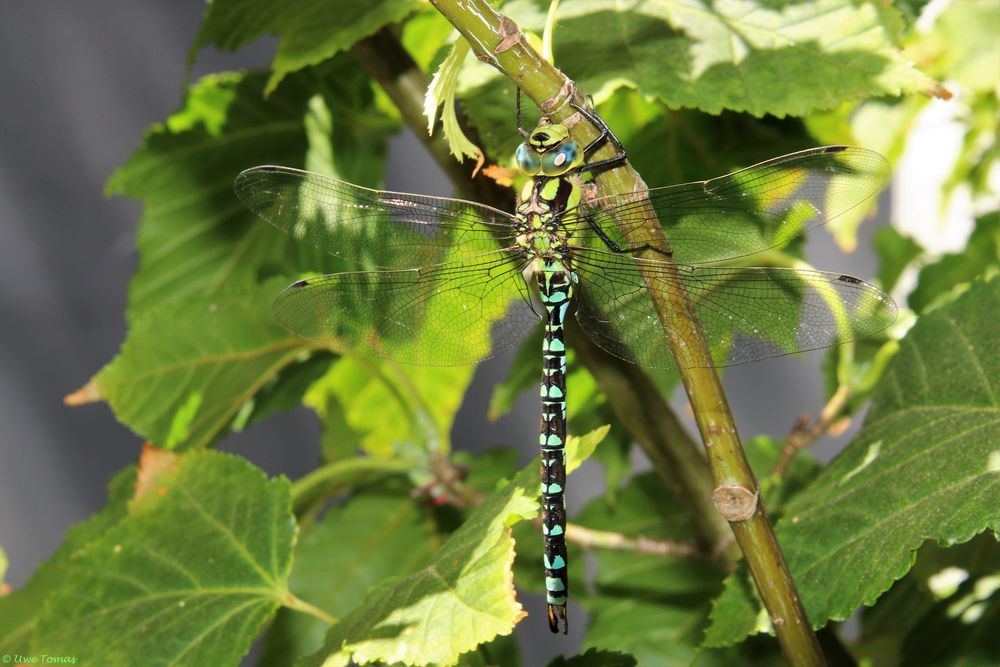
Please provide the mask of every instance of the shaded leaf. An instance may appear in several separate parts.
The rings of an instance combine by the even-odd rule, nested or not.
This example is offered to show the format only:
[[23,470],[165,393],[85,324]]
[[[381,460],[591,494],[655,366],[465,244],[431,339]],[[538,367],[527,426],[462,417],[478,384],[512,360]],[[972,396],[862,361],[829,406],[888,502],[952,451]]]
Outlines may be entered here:
[[[182,109],[149,130],[143,144],[109,180],[106,191],[142,200],[145,206],[137,237],[141,266],[131,281],[127,314],[130,321],[151,307],[176,298],[221,292],[275,274],[293,276],[307,270],[329,271],[338,268],[332,257],[284,235],[260,221],[237,201],[232,189],[233,178],[243,169],[261,163],[302,166],[310,147],[307,125],[317,115],[316,123],[333,124],[333,132],[322,133],[322,142],[334,142],[339,161],[322,169],[374,186],[380,178],[387,125],[373,109],[370,82],[359,67],[340,59],[319,70],[309,70],[291,78],[267,101],[261,96],[264,78],[261,74],[223,74],[207,76],[191,88]],[[315,156],[309,166],[321,168]]]
[[541,379],[541,356],[544,331],[540,323],[527,338],[522,341],[518,348],[506,378],[494,385],[488,412],[488,420],[494,421],[509,413],[520,395],[540,385]]
[[[707,620],[708,600],[720,590],[722,573],[706,560],[638,553],[623,550],[595,549],[598,573],[594,585],[595,592],[581,601],[591,614],[583,645],[629,653],[642,665],[687,665],[697,656],[701,632]],[[694,534],[681,510],[655,474],[645,473],[636,477],[620,492],[613,503],[601,498],[589,503],[575,520],[587,528],[617,532],[632,537],[694,543]],[[734,654],[708,652],[699,658],[698,665],[733,665]]]
[[119,522],[126,514],[128,501],[132,494],[136,478],[136,469],[131,466],[115,475],[109,485],[109,501],[99,512],[68,530],[62,543],[56,552],[38,568],[24,587],[0,598],[0,654],[31,654],[30,645],[38,615],[43,605],[55,591],[68,584],[71,565],[87,545]]
[[918,625],[904,643],[902,653],[902,664],[915,667],[992,667],[1000,663],[1000,644],[997,640],[996,628],[1000,626],[1000,597],[995,592],[1000,582],[1000,575],[994,574],[964,585],[956,600],[943,601],[937,604],[930,614]]
[[158,488],[132,503],[128,516],[90,543],[73,565],[73,575],[48,602],[38,624],[32,647],[38,653],[77,656],[82,663],[132,664],[138,655],[146,663],[196,666],[234,664],[248,651],[254,636],[284,600],[296,527],[292,516],[288,480],[268,480],[263,473],[238,457],[214,452],[195,452],[185,455],[175,468],[158,476]]
[[[329,511],[320,521],[309,528],[297,547],[289,587],[293,594],[336,617],[345,617],[362,601],[369,588],[392,576],[407,576],[428,564],[439,545],[434,523],[426,508],[409,496],[408,488],[394,490],[386,485],[366,489]],[[328,626],[317,618],[286,609],[280,613],[269,634],[261,665],[287,666],[296,656],[308,655],[320,648]]]
[[192,61],[199,50],[210,44],[224,50],[236,50],[265,35],[275,34],[280,37],[267,87],[269,93],[289,74],[305,67],[318,64],[349,48],[356,42],[374,33],[383,26],[400,20],[420,6],[419,0],[383,0],[372,3],[360,3],[347,0],[292,0],[278,5],[261,0],[215,0],[209,4],[201,28],[189,55]]
[[884,227],[875,231],[873,242],[875,251],[880,261],[878,276],[879,283],[884,290],[891,291],[905,268],[915,259],[921,255],[923,250],[921,246],[912,239],[901,234],[892,227]]
[[233,430],[239,431],[263,420],[274,413],[293,409],[301,405],[304,397],[309,388],[326,373],[333,361],[333,355],[320,352],[303,359],[297,359],[282,370],[244,405],[232,426]]
[[978,219],[974,230],[964,252],[946,255],[934,263],[927,265],[921,270],[918,285],[908,297],[908,304],[919,313],[924,311],[937,299],[945,295],[956,287],[970,282],[992,270],[1000,270],[1000,212],[993,212]]
[[456,664],[460,655],[497,636],[509,634],[524,614],[514,597],[513,576],[514,543],[510,536],[510,525],[537,515],[539,490],[537,463],[523,470],[509,483],[492,494],[444,544],[431,564],[419,572],[406,578],[388,581],[372,590],[356,610],[330,630],[320,651],[304,661],[302,665],[347,665],[350,660],[360,664],[377,660],[415,665]]
[[611,651],[605,651],[592,648],[583,653],[568,659],[562,656],[557,657],[549,662],[547,667],[634,667],[638,664],[635,658],[628,654]]
[[[980,588],[1000,571],[1000,545],[992,535],[981,534],[969,542],[945,548],[934,543],[927,543],[921,547],[913,568],[882,597],[876,606],[864,609],[860,617],[862,634],[854,649],[858,658],[879,665],[944,664],[960,664],[968,644],[976,641],[976,636],[994,638],[989,621],[971,618],[978,603],[975,595],[969,596],[970,589]],[[922,646],[919,651],[908,650],[921,644],[921,636],[932,636],[937,646]],[[905,661],[900,659],[904,650],[910,654]],[[944,640],[940,630],[946,630],[950,636]],[[974,649],[967,652],[970,657],[977,653]],[[925,655],[928,662],[920,662]]]
[[[794,497],[776,531],[810,619],[819,627],[831,619],[846,619],[859,604],[871,604],[911,567],[916,549],[926,540],[961,544],[984,530],[1000,528],[1000,455],[995,448],[1000,439],[1000,317],[1000,278],[976,284],[955,301],[922,317],[901,343],[899,353],[877,389],[861,432],[807,490]],[[739,640],[758,614],[755,603],[733,587],[728,587],[714,615],[706,643],[713,646]]]
[[191,297],[168,302],[151,309],[133,325],[119,354],[93,380],[119,420],[159,446],[170,448],[189,448],[205,446],[225,433],[231,422],[255,393],[274,380],[278,373],[310,350],[309,344],[287,333],[271,320],[269,303],[279,283],[272,281],[229,298]]

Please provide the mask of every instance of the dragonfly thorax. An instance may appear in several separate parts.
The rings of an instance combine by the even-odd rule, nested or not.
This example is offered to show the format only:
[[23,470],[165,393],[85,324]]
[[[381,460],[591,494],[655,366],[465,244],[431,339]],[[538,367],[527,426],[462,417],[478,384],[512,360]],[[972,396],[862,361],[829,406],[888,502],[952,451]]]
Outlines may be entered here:
[[517,230],[517,243],[531,259],[546,261],[566,261],[570,252],[567,243],[569,236],[562,222],[562,217],[571,201],[577,198],[576,188],[567,178],[556,178],[536,177],[524,185],[515,214],[518,221]]

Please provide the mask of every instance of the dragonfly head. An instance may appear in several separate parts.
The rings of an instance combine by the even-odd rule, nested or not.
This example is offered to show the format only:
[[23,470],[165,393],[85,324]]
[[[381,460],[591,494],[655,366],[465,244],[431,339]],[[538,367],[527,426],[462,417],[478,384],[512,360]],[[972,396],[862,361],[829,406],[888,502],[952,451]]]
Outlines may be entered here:
[[576,142],[572,140],[566,127],[559,124],[541,124],[528,134],[524,143],[520,144],[516,151],[515,158],[519,169],[528,176],[542,175],[550,177],[560,176],[577,168],[583,164],[584,160],[583,150]]

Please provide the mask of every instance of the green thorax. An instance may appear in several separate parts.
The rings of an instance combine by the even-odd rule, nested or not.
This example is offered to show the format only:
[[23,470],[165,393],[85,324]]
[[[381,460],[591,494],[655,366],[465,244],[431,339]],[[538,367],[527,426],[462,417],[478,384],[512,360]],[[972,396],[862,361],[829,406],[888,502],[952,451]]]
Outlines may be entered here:
[[532,177],[521,190],[516,215],[520,223],[517,239],[518,243],[533,261],[536,274],[564,271],[571,274],[567,229],[564,223],[564,213],[579,202],[579,189],[570,177],[583,163],[583,151],[576,142],[571,140],[565,126],[553,124],[538,126],[517,149],[516,160],[521,171]]

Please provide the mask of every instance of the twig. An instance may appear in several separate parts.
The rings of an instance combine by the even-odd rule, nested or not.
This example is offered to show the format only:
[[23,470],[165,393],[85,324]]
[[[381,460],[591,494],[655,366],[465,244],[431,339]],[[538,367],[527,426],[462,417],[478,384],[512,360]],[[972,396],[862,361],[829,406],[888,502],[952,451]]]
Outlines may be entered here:
[[835,430],[842,430],[843,425],[839,417],[850,401],[853,394],[847,385],[840,385],[823,408],[816,419],[810,424],[800,419],[786,438],[781,452],[771,471],[772,476],[781,477],[786,473],[789,466],[798,452],[807,447],[823,436]]
[[567,526],[566,540],[587,548],[601,548],[631,552],[650,555],[679,557],[693,559],[706,557],[705,553],[698,548],[696,544],[655,539],[642,536],[634,537],[628,536],[622,533],[592,529],[570,522]]

